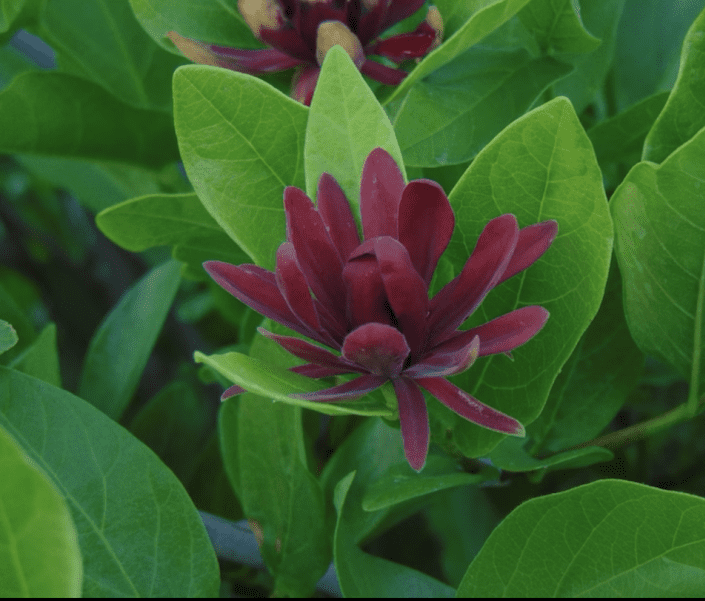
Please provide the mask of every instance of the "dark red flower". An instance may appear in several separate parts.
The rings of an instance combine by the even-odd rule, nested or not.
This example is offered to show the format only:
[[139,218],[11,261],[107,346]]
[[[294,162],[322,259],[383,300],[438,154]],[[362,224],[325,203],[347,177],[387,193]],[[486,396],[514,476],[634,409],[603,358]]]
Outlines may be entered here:
[[[549,315],[541,306],[526,306],[472,329],[457,330],[492,288],[533,264],[548,248],[557,234],[557,222],[547,221],[519,229],[514,215],[504,214],[488,222],[461,273],[429,300],[428,288],[439,258],[448,244],[454,228],[454,213],[440,185],[424,178],[405,184],[398,166],[387,152],[378,147],[368,156],[362,172],[360,202],[364,239],[362,243],[348,202],[333,176],[324,173],[318,182],[317,209],[303,191],[292,186],[284,190],[288,240],[278,248],[275,273],[250,265],[236,266],[212,260],[203,265],[218,284],[256,311],[340,353],[340,355],[298,338],[261,332],[307,363],[291,370],[313,378],[359,372],[359,377],[324,390],[295,396],[316,401],[341,401],[363,396],[390,380],[396,394],[405,454],[412,468],[419,471],[424,465],[429,443],[429,424],[422,388],[459,415],[483,427],[509,434],[524,434],[520,422],[484,404],[445,379],[468,368],[478,356],[508,352],[526,342],[542,328]],[[225,397],[244,391],[236,385],[224,393]]]
[[335,45],[340,45],[346,50],[360,71],[375,80],[385,84],[397,85],[408,75],[405,71],[387,66],[366,58],[371,55],[383,56],[397,64],[406,59],[423,57],[440,43],[443,28],[441,16],[437,8],[431,7],[425,20],[413,32],[397,35],[380,40],[378,36],[388,28],[416,12],[424,4],[423,0],[238,0],[239,11],[256,37],[271,47],[263,50],[246,50],[208,44],[186,38],[173,31],[167,34],[186,57],[198,63],[213,65],[251,74],[271,73],[297,67],[292,86],[292,96],[306,105],[310,104],[322,62],[328,50]]

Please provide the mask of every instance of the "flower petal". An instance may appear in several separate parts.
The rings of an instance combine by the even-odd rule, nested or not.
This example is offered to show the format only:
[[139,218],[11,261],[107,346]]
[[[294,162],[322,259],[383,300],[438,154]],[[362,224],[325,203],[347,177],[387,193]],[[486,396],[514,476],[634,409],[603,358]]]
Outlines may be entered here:
[[237,385],[233,385],[224,391],[221,396],[219,400],[223,401],[233,396],[246,392],[247,390]]
[[430,432],[427,408],[422,392],[413,380],[404,377],[392,379],[398,402],[399,416],[405,456],[411,467],[418,472],[423,468],[427,456],[430,437]]
[[287,226],[287,238],[294,246],[299,264],[306,277],[309,286],[317,298],[329,311],[337,319],[344,323],[345,297],[345,288],[342,277],[343,265],[337,251],[330,238],[321,217],[306,194],[298,188],[290,186],[285,189],[284,198]]
[[304,335],[315,338],[317,334],[301,323],[289,308],[276,283],[274,274],[257,266],[248,264],[237,266],[219,261],[208,261],[203,264],[204,268],[219,285],[242,302],[257,312],[286,326]]
[[558,223],[554,220],[550,220],[531,225],[521,229],[519,232],[519,238],[515,249],[511,259],[504,273],[500,279],[498,284],[506,280],[531,265],[543,255],[552,243],[556,236],[558,228]]
[[425,0],[392,0],[391,4],[388,10],[384,21],[381,27],[381,32],[411,15],[421,8]]
[[285,54],[301,61],[313,64],[316,64],[315,49],[315,44],[310,47],[306,40],[302,38],[298,31],[289,24],[285,24],[281,29],[273,29],[261,28],[258,36],[262,41]]
[[363,0],[363,4],[367,10],[360,19],[356,28],[356,32],[363,46],[367,44],[383,31],[382,24],[386,17],[387,11],[392,0]]
[[360,68],[361,73],[377,81],[386,85],[398,85],[407,77],[408,73],[400,69],[395,69],[379,63],[370,59],[365,60]]
[[320,72],[319,66],[307,65],[299,69],[294,76],[292,83],[292,89],[291,96],[296,100],[307,106],[310,106]]
[[364,237],[367,241],[374,237],[386,235],[394,238],[398,238],[398,215],[399,205],[404,188],[404,180],[401,172],[395,161],[388,152],[378,147],[370,153],[364,163],[361,180],[361,191],[360,206]]
[[420,27],[414,32],[395,35],[379,41],[368,49],[368,54],[380,55],[385,57],[396,63],[409,59],[422,57],[426,55],[433,45],[436,40],[436,33],[427,23],[422,23]]
[[455,223],[454,213],[446,196],[440,185],[430,180],[414,180],[406,186],[402,194],[398,216],[399,240],[408,250],[412,261],[417,271],[428,285],[430,282],[439,259],[446,248],[452,235]]
[[311,378],[318,379],[344,374],[353,373],[347,370],[331,368],[309,363],[289,368],[289,371]]
[[456,329],[477,307],[492,288],[497,285],[511,258],[518,240],[518,227],[516,219],[513,214],[504,214],[490,221],[485,227],[478,240],[475,248],[460,274],[449,283],[432,299],[429,320],[429,338],[432,346],[451,336]]
[[465,419],[488,429],[511,435],[524,437],[525,433],[524,427],[515,419],[482,403],[467,393],[443,378],[417,378],[415,381],[450,409]]
[[359,234],[348,200],[336,180],[329,173],[323,173],[318,181],[317,200],[318,211],[333,243],[337,249],[341,260],[345,263],[350,255],[360,244]]
[[525,343],[541,330],[549,316],[549,312],[541,306],[528,306],[510,312],[480,326],[456,333],[436,347],[433,351],[450,352],[454,349],[461,348],[476,336],[480,337],[481,342],[479,356],[485,356],[498,353],[507,353]]
[[360,369],[327,350],[295,337],[279,335],[270,332],[259,326],[258,332],[277,343],[290,353],[304,360],[317,365],[344,371],[338,371],[337,373],[359,372]]
[[355,329],[345,338],[342,349],[343,358],[363,368],[376,375],[392,378],[399,375],[410,350],[406,340],[401,332],[394,327],[378,323],[368,323]]
[[376,258],[370,253],[356,258],[354,254],[343,270],[343,278],[347,291],[347,318],[352,328],[371,322],[395,325]]
[[385,383],[386,377],[369,374],[364,374],[364,375],[339,385],[330,388],[308,393],[300,393],[289,395],[294,398],[298,398],[313,401],[322,401],[320,402],[343,400],[351,400],[371,392]]
[[480,336],[475,336],[462,346],[446,347],[445,342],[426,355],[421,360],[405,370],[403,375],[414,378],[445,377],[463,372],[471,366],[479,355],[480,347]]
[[426,326],[426,320],[428,313],[428,290],[427,285],[415,269],[406,247],[398,241],[388,236],[374,238],[374,250],[388,301],[396,320],[396,325],[403,334],[411,350],[412,361],[420,353],[425,342]]

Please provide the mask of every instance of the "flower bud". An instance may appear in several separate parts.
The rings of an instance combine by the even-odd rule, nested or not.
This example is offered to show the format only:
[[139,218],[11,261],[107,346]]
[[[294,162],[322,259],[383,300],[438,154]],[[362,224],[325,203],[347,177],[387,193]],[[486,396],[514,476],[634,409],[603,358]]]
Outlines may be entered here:
[[280,6],[276,0],[238,0],[238,7],[242,16],[256,37],[260,37],[261,28],[278,30],[284,22],[284,17]]
[[360,68],[365,61],[365,55],[361,43],[355,34],[343,23],[339,21],[326,21],[319,24],[317,33],[316,58],[319,65],[322,65],[328,51],[335,45],[339,45],[347,52],[358,69]]
[[206,44],[188,38],[181,35],[174,31],[170,31],[166,35],[174,44],[184,56],[195,63],[204,65],[217,66],[221,66],[219,60]]
[[444,31],[443,22],[439,9],[435,6],[431,6],[428,11],[426,18],[426,22],[436,33],[436,37],[428,51],[429,52],[439,46],[442,40]]

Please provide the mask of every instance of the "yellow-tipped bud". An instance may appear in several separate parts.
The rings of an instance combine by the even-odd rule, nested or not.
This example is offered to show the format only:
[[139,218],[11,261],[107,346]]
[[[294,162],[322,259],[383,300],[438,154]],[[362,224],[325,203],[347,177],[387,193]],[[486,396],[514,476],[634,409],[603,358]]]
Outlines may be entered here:
[[192,40],[181,35],[174,31],[169,31],[167,36],[176,46],[184,56],[195,63],[205,65],[220,66],[218,59],[208,47],[208,46],[200,42]]
[[284,17],[280,6],[276,0],[238,0],[238,7],[242,16],[256,37],[259,37],[261,29],[279,29],[284,22]]
[[435,40],[429,49],[431,51],[440,45],[442,41],[444,30],[443,21],[439,9],[435,6],[431,6],[428,11],[426,18],[426,22],[435,30],[436,34]]
[[339,21],[326,21],[319,24],[317,33],[316,58],[319,65],[322,65],[328,51],[335,45],[340,45],[349,55],[354,63],[359,69],[365,61],[365,56],[361,43],[355,34],[343,23]]

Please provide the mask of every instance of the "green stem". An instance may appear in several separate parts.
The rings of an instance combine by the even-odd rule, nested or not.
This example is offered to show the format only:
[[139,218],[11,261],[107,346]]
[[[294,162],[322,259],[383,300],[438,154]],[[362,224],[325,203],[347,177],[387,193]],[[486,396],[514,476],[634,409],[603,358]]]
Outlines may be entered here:
[[[592,446],[600,446],[609,449],[615,449],[650,436],[657,432],[673,426],[679,423],[687,421],[693,417],[689,401],[661,415],[646,421],[600,437],[588,442],[572,447],[574,449]],[[705,402],[705,394],[697,401],[696,412]]]

